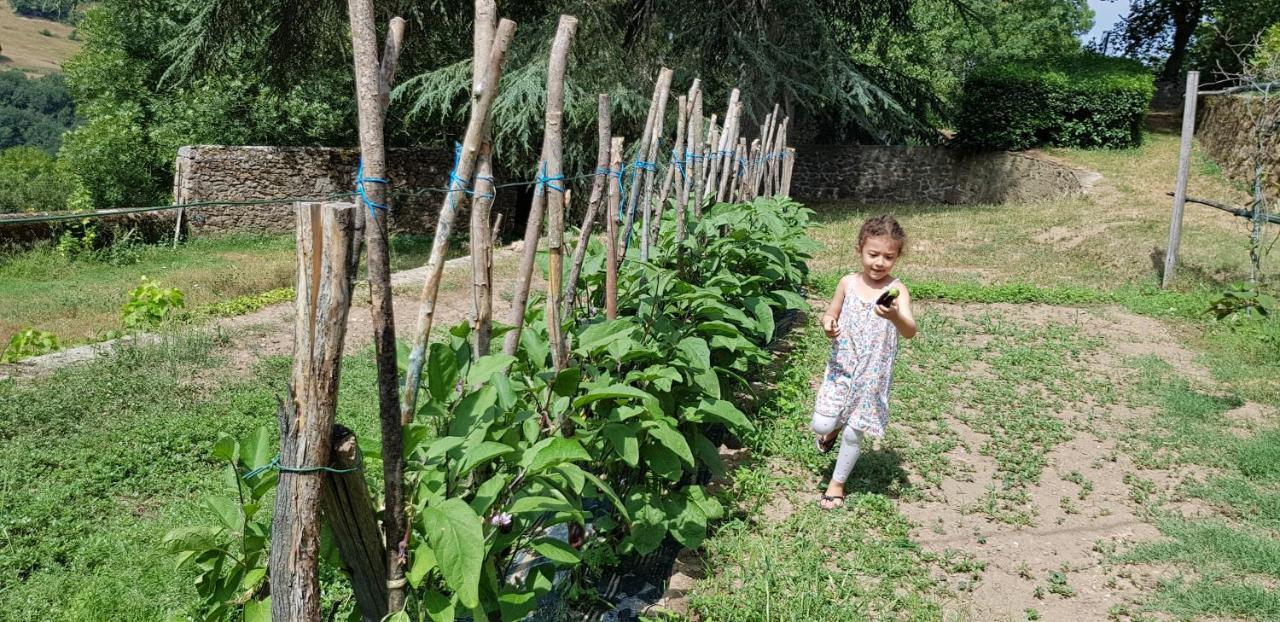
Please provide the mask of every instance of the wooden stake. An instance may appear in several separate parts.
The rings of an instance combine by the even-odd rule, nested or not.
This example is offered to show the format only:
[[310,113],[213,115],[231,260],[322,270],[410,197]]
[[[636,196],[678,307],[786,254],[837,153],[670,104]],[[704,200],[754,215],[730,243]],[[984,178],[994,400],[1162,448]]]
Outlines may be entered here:
[[688,164],[683,154],[688,113],[688,97],[682,95],[677,98],[677,132],[672,154],[671,162],[659,196],[649,238],[653,243],[657,241],[670,189],[673,183],[678,181],[681,186],[688,174],[687,170]]
[[606,316],[608,320],[617,320],[617,279],[619,255],[618,251],[619,239],[617,228],[621,197],[621,179],[623,172],[623,162],[622,158],[624,139],[620,137],[613,137],[611,142],[610,173],[606,223],[607,227],[606,286],[605,298]]
[[676,233],[676,245],[682,244],[686,236],[687,208],[691,194],[697,187],[696,183],[701,177],[703,159],[702,110],[702,97],[699,80],[695,80],[691,89],[688,137],[685,153],[692,156],[686,163],[686,171],[677,200]]
[[704,169],[694,204],[694,215],[696,219],[701,219],[703,209],[708,199],[714,195],[715,175],[719,167],[719,161],[717,153],[720,137],[720,129],[716,124],[716,115],[712,114],[707,140],[704,152],[703,165]]
[[[662,136],[665,122],[665,113],[669,96],[673,71],[664,67],[658,80],[658,95],[657,106],[647,151],[646,162],[657,164],[658,146]],[[643,201],[640,206],[643,210],[643,217],[641,235],[641,260],[647,262],[651,243],[649,232],[655,170],[655,166],[645,168]]]
[[[492,291],[491,272],[492,238],[490,227],[490,214],[495,195],[493,176],[491,126],[491,120],[486,118],[481,130],[474,185],[475,191],[470,214],[470,244],[472,267],[473,346],[473,357],[477,359],[489,354],[492,325]],[[495,0],[475,0],[475,23],[473,36],[472,95],[484,87],[484,76],[488,66],[480,60],[488,59],[496,33],[498,17]]]
[[318,622],[321,618],[321,596],[318,575],[321,494],[325,473],[318,468],[329,465],[331,436],[335,414],[346,323],[351,301],[350,256],[353,251],[354,223],[360,215],[356,206],[349,203],[296,203],[297,276],[294,329],[294,354],[288,401],[280,403],[278,411],[281,439],[279,481],[276,494],[270,555],[270,580],[273,619]]
[[630,238],[633,230],[635,218],[640,203],[641,191],[640,162],[644,160],[652,137],[655,133],[654,126],[657,119],[658,101],[662,92],[664,79],[669,87],[672,71],[664,67],[660,71],[656,81],[648,112],[645,128],[640,141],[636,146],[637,153],[635,166],[632,176],[632,183],[627,204],[627,209],[622,234],[624,238],[620,248],[620,252],[624,256],[629,246]]
[[[388,209],[376,209],[377,204],[388,205],[385,183],[357,181],[363,188],[361,199],[362,214],[357,220],[364,222],[364,237],[368,250],[368,273],[377,375],[384,476],[384,499],[383,528],[388,569],[388,581],[395,585],[388,592],[388,611],[399,611],[404,607],[403,569],[399,552],[399,537],[407,532],[403,507],[403,460],[401,456],[401,424],[397,406],[398,374],[396,363],[396,343],[387,239]],[[403,20],[392,20],[385,57],[380,63],[377,53],[377,35],[374,21],[373,0],[347,0],[352,37],[361,160],[361,176],[365,179],[380,179],[386,176],[384,133],[386,91],[393,77],[404,29]],[[353,277],[358,261],[358,244],[350,259],[349,274]],[[276,615],[277,620],[295,619]]]
[[780,189],[781,196],[790,197],[790,186],[796,155],[796,149],[789,147],[785,151],[785,157],[783,163],[783,168],[781,176]]
[[723,156],[727,156],[726,160],[721,163],[722,170],[719,179],[719,184],[716,198],[716,202],[723,202],[729,198],[730,178],[736,176],[737,160],[735,149],[738,143],[738,128],[741,120],[742,106],[740,101],[736,101],[736,96],[735,101],[726,120],[725,130],[721,138],[722,148],[719,153]]
[[601,211],[600,207],[607,202],[604,197],[606,184],[609,177],[611,134],[611,99],[607,93],[598,95],[598,148],[595,175],[586,211],[575,250],[564,304],[562,310],[563,317],[568,317],[571,313],[577,297],[579,280],[587,249],[597,213]]
[[1169,236],[1163,267],[1161,289],[1167,289],[1172,282],[1176,267],[1180,241],[1182,218],[1185,202],[1190,160],[1195,123],[1196,101],[1198,91],[1199,71],[1190,71],[1187,75],[1178,170]]
[[376,511],[371,502],[371,496],[364,478],[362,457],[354,433],[343,425],[334,425],[332,435],[332,450],[329,466],[336,471],[351,471],[344,473],[330,473],[324,479],[321,503],[324,516],[329,525],[341,557],[344,568],[350,576],[359,611],[364,622],[380,622],[386,615],[388,593],[385,557],[382,536],[376,520]]
[[[513,329],[506,334],[503,353],[514,356],[517,352],[524,323],[531,279],[536,255],[543,212],[548,205],[552,206],[549,228],[550,253],[554,263],[550,264],[548,301],[549,305],[548,326],[558,321],[558,314],[553,309],[559,297],[560,275],[560,257],[563,235],[563,206],[561,173],[561,130],[564,96],[564,83],[569,47],[576,28],[577,19],[562,14],[553,43],[548,66],[546,117],[546,126],[538,175],[542,181],[536,186],[530,209],[522,257],[511,308],[511,322]],[[560,361],[562,352],[558,327],[550,336],[553,344],[553,361]]]
[[426,278],[421,295],[414,338],[406,370],[405,384],[400,406],[400,417],[405,424],[412,421],[416,411],[416,402],[438,295],[450,235],[458,204],[466,200],[466,191],[477,161],[482,132],[491,110],[501,76],[503,60],[515,29],[515,23],[504,18],[499,24],[486,63],[485,77],[482,86],[473,93],[470,118],[449,184],[450,191],[446,193],[437,220],[437,227],[426,269]]

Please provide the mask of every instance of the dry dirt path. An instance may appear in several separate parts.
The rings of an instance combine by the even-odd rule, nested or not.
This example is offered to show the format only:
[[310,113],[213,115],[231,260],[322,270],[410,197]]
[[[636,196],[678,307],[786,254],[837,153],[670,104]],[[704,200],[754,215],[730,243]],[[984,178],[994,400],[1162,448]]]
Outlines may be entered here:
[[[250,374],[258,361],[267,356],[288,355],[292,352],[294,306],[292,301],[269,306],[245,315],[215,320],[194,329],[222,335],[214,354],[225,357],[227,362],[208,373],[220,379]],[[112,341],[76,347],[0,366],[0,381],[9,378],[24,380],[45,376],[62,367],[92,360],[117,348],[156,343],[164,338],[158,335],[143,334]],[[471,262],[468,256],[447,261],[440,289],[433,332],[446,330],[467,318],[471,310]],[[418,297],[426,277],[425,267],[394,273],[392,279],[397,337],[408,341],[415,326],[419,306]],[[372,345],[372,319],[369,311],[367,283],[357,283],[352,309],[348,319],[345,350],[348,355],[361,352]],[[495,252],[494,267],[495,315],[498,320],[505,320],[519,255],[512,247],[502,247]],[[541,280],[535,271],[535,291]]]

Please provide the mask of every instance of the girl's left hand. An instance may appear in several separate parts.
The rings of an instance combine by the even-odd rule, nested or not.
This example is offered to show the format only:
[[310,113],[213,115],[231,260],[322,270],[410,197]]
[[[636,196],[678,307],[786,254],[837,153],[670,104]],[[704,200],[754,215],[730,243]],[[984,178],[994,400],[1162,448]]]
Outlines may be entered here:
[[899,300],[896,298],[891,301],[890,307],[886,307],[879,305],[874,305],[874,311],[879,317],[891,320],[900,318]]

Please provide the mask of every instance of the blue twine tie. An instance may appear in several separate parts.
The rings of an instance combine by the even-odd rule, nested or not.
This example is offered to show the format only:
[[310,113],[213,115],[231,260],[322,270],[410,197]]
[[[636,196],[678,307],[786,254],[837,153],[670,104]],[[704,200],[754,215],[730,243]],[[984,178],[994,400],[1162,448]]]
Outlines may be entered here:
[[[460,191],[472,194],[472,191],[468,188],[470,181],[457,175],[457,171],[460,160],[462,148],[461,143],[455,142],[455,155],[453,167],[449,174],[449,187],[448,194],[449,206],[452,210],[454,199],[454,193]],[[455,184],[461,184],[460,188],[455,189]]]
[[656,172],[656,165],[654,162],[650,162],[642,160],[636,160],[634,164],[636,169],[649,171]]
[[[677,150],[673,149],[672,154],[672,164],[680,174],[682,180],[686,177],[685,166],[685,162],[680,158]],[[686,152],[687,155],[690,152]]]
[[370,208],[370,215],[376,219],[376,215],[375,210],[389,211],[389,207],[385,204],[376,203],[370,199],[364,186],[365,183],[379,183],[385,185],[390,184],[387,179],[380,178],[364,177],[363,172],[363,158],[361,158],[356,174],[355,188],[362,201]]
[[242,476],[246,481],[252,479],[267,471],[274,470],[281,472],[294,473],[312,473],[321,471],[339,474],[351,473],[359,470],[358,468],[344,469],[337,469],[329,467],[286,467],[280,464],[281,457],[278,453],[269,463],[249,471]]
[[552,182],[562,181],[565,179],[563,175],[551,176],[547,176],[546,161],[541,162],[539,177],[537,181],[538,192],[546,195],[546,188],[562,193],[564,192],[564,188],[556,185]]

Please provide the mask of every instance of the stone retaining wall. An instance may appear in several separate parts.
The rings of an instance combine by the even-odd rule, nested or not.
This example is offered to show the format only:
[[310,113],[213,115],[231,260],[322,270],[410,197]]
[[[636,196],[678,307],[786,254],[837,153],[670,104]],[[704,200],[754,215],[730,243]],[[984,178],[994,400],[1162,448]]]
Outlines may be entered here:
[[800,200],[847,200],[862,203],[898,204],[991,204],[1051,200],[1084,193],[1086,182],[1084,172],[1044,158],[1032,152],[965,153],[944,147],[915,146],[809,145],[799,147],[792,184],[792,193]]
[[[359,159],[359,150],[309,147],[223,146],[201,145],[180,147],[175,165],[174,196],[178,202],[189,203],[287,198],[322,198],[331,194],[351,192]],[[445,188],[452,163],[452,154],[438,149],[389,149],[387,155],[388,177],[393,191],[391,229],[397,232],[432,234],[444,194],[436,192],[420,192],[422,188]],[[283,233],[293,231],[295,225],[290,202],[269,205],[198,207],[187,210],[187,226],[190,233],[200,235],[234,232]],[[516,202],[516,191],[500,192],[493,210],[508,212]],[[458,222],[465,223],[467,215],[460,212]],[[503,220],[511,221],[509,212]]]
[[[1244,183],[1252,188],[1254,173],[1252,128],[1257,111],[1250,108],[1260,107],[1258,97],[1249,95],[1210,95],[1202,99],[1196,131],[1200,146],[1206,154],[1221,166],[1225,175],[1230,179]],[[1280,131],[1272,131],[1264,149],[1263,167],[1267,174],[1267,194],[1272,197],[1280,197]],[[1271,105],[1280,107],[1280,101],[1273,101]]]

